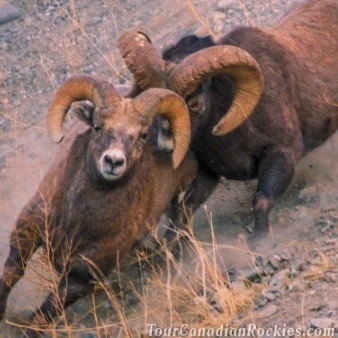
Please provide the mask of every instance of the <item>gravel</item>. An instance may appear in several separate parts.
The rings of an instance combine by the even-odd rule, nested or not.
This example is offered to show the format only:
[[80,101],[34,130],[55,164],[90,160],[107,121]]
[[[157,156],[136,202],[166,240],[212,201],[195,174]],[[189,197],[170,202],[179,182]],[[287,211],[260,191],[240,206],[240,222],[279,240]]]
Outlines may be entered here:
[[312,318],[310,322],[310,326],[314,328],[326,329],[329,328],[338,328],[338,321],[331,318]]
[[[202,35],[209,32],[187,6],[187,2],[176,0],[105,1],[97,0],[90,1],[46,0],[31,1],[17,0],[14,6],[9,4],[0,7],[0,21],[7,22],[0,27],[0,178],[6,185],[0,185],[0,194],[9,205],[16,204],[16,200],[9,200],[9,194],[16,186],[16,179],[8,179],[6,168],[10,165],[12,157],[17,156],[18,149],[33,156],[45,152],[44,162],[48,162],[52,156],[44,129],[44,117],[54,91],[65,79],[76,73],[98,74],[115,83],[126,83],[131,79],[116,48],[116,39],[120,32],[133,25],[148,24],[153,40],[160,49],[168,41],[197,31]],[[321,186],[309,185],[288,194],[296,194],[291,204],[287,201],[280,202],[291,207],[284,212],[276,210],[287,225],[299,222],[300,211],[316,216],[313,226],[306,221],[304,227],[307,231],[298,225],[289,236],[291,245],[279,247],[256,267],[239,269],[233,268],[230,277],[236,287],[243,287],[248,283],[258,284],[262,290],[255,303],[260,320],[270,320],[269,324],[286,323],[290,320],[302,321],[301,315],[303,310],[313,327],[331,327],[337,323],[338,306],[328,301],[338,298],[337,272],[332,267],[338,264],[337,241],[338,209],[319,208],[323,206]],[[194,0],[195,9],[218,38],[237,25],[272,26],[294,2],[293,0],[220,0],[200,1]],[[313,269],[316,256],[310,253],[315,246],[330,260],[331,266],[314,280],[305,280],[303,275]],[[242,214],[233,212],[234,228],[240,227],[248,218],[248,208],[244,203]],[[11,226],[7,211],[0,218],[3,238],[7,237]],[[216,311],[222,312],[222,308],[217,299],[217,295],[213,295],[213,305]],[[1,246],[0,257],[2,263],[7,253],[7,246]],[[10,216],[17,214],[20,208],[16,206]],[[40,171],[36,171],[35,181],[40,180]],[[232,209],[222,201],[222,209]],[[227,184],[226,193],[235,185]],[[300,307],[306,294],[304,310]],[[20,309],[20,299],[17,304]]]
[[277,306],[273,304],[270,304],[267,306],[262,310],[257,312],[257,315],[259,319],[263,319],[269,317],[270,317],[275,314],[278,310],[278,308]]
[[20,13],[19,9],[15,6],[11,4],[7,4],[1,5],[0,3],[0,25],[10,22],[19,18],[20,17]]

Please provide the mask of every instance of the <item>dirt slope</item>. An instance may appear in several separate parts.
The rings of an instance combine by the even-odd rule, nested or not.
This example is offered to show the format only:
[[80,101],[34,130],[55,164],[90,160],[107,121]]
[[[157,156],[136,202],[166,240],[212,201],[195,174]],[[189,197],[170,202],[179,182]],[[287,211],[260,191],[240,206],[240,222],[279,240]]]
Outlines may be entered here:
[[[116,49],[116,38],[124,29],[145,23],[150,29],[154,41],[160,48],[165,43],[197,30],[209,29],[219,36],[238,24],[270,26],[293,4],[292,0],[217,1],[141,0],[96,0],[92,1],[40,0],[31,1],[19,0],[12,3],[20,10],[21,18],[0,26],[0,257],[0,271],[8,252],[8,242],[10,231],[21,208],[33,193],[58,147],[51,142],[46,134],[45,113],[55,89],[68,77],[76,73],[98,74],[115,83],[124,83],[130,78]],[[265,310],[258,321],[261,325],[268,327],[274,324],[301,325],[308,326],[323,317],[327,326],[338,325],[338,294],[337,267],[338,251],[336,239],[338,232],[337,134],[329,142],[309,155],[298,165],[295,177],[288,190],[278,202],[271,216],[273,228],[273,240],[262,244],[264,255],[263,270],[272,265],[272,277],[258,278],[264,289],[255,304],[257,312]],[[247,236],[246,226],[251,226],[253,218],[251,202],[256,182],[241,183],[223,180],[207,204],[207,209],[212,216],[217,242],[238,246],[242,235]],[[26,316],[41,298],[39,279],[31,269],[26,279],[18,284],[9,300],[7,318],[13,320]],[[229,249],[220,251],[228,268],[235,269],[235,279],[248,272],[248,257]],[[196,233],[201,240],[208,241],[211,236],[205,210],[200,210],[195,220]],[[1,322],[0,327],[2,337],[15,337],[18,331]],[[80,303],[75,309],[79,309],[84,303]],[[0,7],[6,1],[0,0]],[[279,284],[273,288],[273,282]]]

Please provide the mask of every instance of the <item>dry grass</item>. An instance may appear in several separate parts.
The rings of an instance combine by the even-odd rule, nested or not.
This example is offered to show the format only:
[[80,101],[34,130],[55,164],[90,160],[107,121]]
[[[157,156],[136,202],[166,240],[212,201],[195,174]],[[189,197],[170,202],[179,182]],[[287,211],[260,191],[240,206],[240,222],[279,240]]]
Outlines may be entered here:
[[[222,252],[224,248],[233,253],[246,249],[218,244],[213,235],[211,243],[200,242],[191,230],[187,235],[190,240],[187,250],[189,258],[182,262],[177,260],[165,244],[159,242],[159,253],[145,254],[140,250],[133,267],[122,267],[115,272],[113,288],[110,282],[97,277],[97,293],[80,301],[82,309],[74,307],[65,311],[57,321],[45,327],[35,328],[54,337],[79,337],[84,333],[92,333],[99,337],[139,337],[141,332],[147,332],[147,323],[155,323],[161,327],[173,327],[188,323],[197,328],[216,327],[226,323],[237,328],[249,318],[254,317],[254,300],[260,292],[260,285],[231,283],[227,274],[227,267]],[[114,83],[126,81],[130,78],[113,44],[121,30],[113,10],[115,2],[104,0],[98,2],[97,6],[105,6],[110,15],[114,35],[108,47],[96,40],[94,33],[86,28],[86,20],[77,11],[77,1],[71,0],[71,11],[68,12],[61,8],[51,20],[61,17],[67,18],[59,31],[46,33],[46,38],[53,47],[47,51],[39,49],[37,64],[44,84],[49,83],[48,96],[35,93],[26,99],[22,98],[22,105],[16,108],[7,96],[0,96],[5,108],[0,114],[10,121],[15,142],[16,164],[20,163],[20,157],[24,155],[19,148],[19,142],[23,143],[30,140],[25,133],[26,129],[37,131],[45,131],[44,123],[39,123],[33,126],[23,121],[18,112],[22,113],[30,106],[33,97],[37,106],[47,107],[53,93],[60,82],[58,70],[49,54],[58,55],[58,67],[61,62],[67,67],[68,75],[79,72],[91,61],[86,58],[88,51],[97,54],[94,64],[94,73],[114,77]],[[55,292],[59,277],[55,272],[51,264],[41,254],[35,257],[35,263],[30,265],[31,271],[29,280],[40,293],[39,302],[48,290]],[[207,17],[190,0],[186,0],[191,15],[195,17],[210,34],[214,35]],[[329,263],[325,257],[320,255],[322,259],[318,266],[314,265],[305,278],[318,278],[328,269]],[[43,172],[41,162],[29,163],[33,165],[29,179],[36,186]],[[21,174],[19,183],[13,174],[8,185],[17,183],[14,192],[19,195],[20,190],[28,176]],[[45,166],[52,155],[47,152],[48,144],[40,148],[44,152],[42,162]],[[129,270],[134,271],[138,267],[142,267],[136,279],[127,275]],[[9,320],[8,324],[24,330],[27,326]],[[240,0],[250,25],[255,22]],[[0,80],[3,88],[6,77],[0,73]],[[34,310],[40,303],[32,303],[29,309]],[[212,233],[213,231],[212,219],[208,218]],[[249,261],[254,254],[247,250]],[[32,189],[25,193],[27,200]],[[0,135],[4,140],[9,135]],[[122,27],[127,28],[128,20]],[[7,209],[14,207],[6,204]],[[35,139],[33,144],[40,144]],[[20,208],[15,205],[16,211]],[[47,139],[43,138],[41,144]]]
[[317,252],[317,256],[315,260],[312,263],[309,269],[303,272],[300,276],[302,278],[313,281],[324,278],[326,272],[333,268],[332,262],[330,261],[329,257],[322,252],[320,251],[315,251]]
[[216,36],[210,26],[199,12],[196,7],[193,3],[192,0],[185,0],[188,7],[191,12],[197,19],[201,24],[209,35],[213,36],[215,38]]
[[[96,293],[80,301],[82,307],[79,312],[79,306],[61,310],[62,315],[53,323],[34,326],[8,319],[6,323],[20,330],[32,328],[41,333],[47,333],[53,337],[79,337],[84,333],[92,333],[99,337],[139,337],[141,332],[146,332],[148,324],[155,323],[160,327],[176,327],[187,323],[196,328],[217,327],[225,323],[232,327],[238,327],[249,317],[254,318],[254,299],[260,293],[261,287],[254,284],[231,284],[227,272],[226,265],[220,252],[225,247],[231,251],[245,251],[251,260],[252,252],[236,247],[218,245],[215,238],[211,215],[208,215],[212,237],[211,243],[203,243],[196,238],[193,231],[192,224],[188,225],[189,231],[181,231],[177,237],[189,238],[183,261],[178,261],[164,242],[158,241],[158,250],[149,252],[140,249],[136,254],[116,270],[111,280],[107,281],[93,265],[97,280]],[[29,281],[35,291],[39,293],[38,301],[28,305],[31,312],[36,309],[48,292],[56,293],[60,277],[55,271],[52,264],[46,257],[50,256],[49,233],[49,224],[45,221],[45,233],[44,240],[47,244],[45,254],[39,253],[33,258],[34,263],[30,265]],[[63,261],[70,257],[72,244],[70,239],[69,250],[64,253]],[[45,200],[44,219],[47,219],[49,202]],[[137,276],[133,273],[129,274],[137,269]]]
[[[154,323],[159,327],[175,327],[188,324],[196,328],[217,327],[225,323],[232,327],[236,327],[252,316],[254,309],[254,299],[261,292],[261,287],[254,284],[230,284],[226,269],[220,269],[226,263],[220,264],[219,249],[216,241],[206,247],[199,242],[191,231],[178,234],[190,238],[184,252],[190,257],[185,261],[178,261],[164,242],[158,241],[158,250],[146,253],[141,249],[114,273],[114,286],[99,273],[94,265],[93,270],[96,276],[98,294],[87,297],[86,311],[76,314],[63,310],[61,315],[55,323],[39,326],[24,325],[8,321],[9,324],[22,329],[29,327],[56,337],[64,335],[68,337],[76,337],[81,333],[87,332],[93,333],[98,337],[137,337],[142,332],[147,332],[147,324]],[[48,291],[56,292],[59,278],[56,274],[51,263],[44,258],[36,258],[34,271],[39,271],[39,288],[48,288]],[[137,269],[138,273],[136,278],[128,276],[128,271]],[[45,271],[41,274],[39,264],[43,264]],[[48,243],[47,223],[45,239]],[[135,300],[131,303],[127,300],[131,298]],[[234,246],[232,250],[239,250]],[[71,316],[71,323],[67,320]]]

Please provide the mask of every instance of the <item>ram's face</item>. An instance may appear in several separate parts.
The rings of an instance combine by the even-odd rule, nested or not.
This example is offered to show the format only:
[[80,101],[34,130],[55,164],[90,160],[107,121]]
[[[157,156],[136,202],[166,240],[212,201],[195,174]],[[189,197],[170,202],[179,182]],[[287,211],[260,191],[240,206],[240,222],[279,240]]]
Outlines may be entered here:
[[[146,142],[147,133],[155,115],[165,116],[170,122],[175,139],[175,148],[172,158],[172,163],[174,170],[180,165],[189,147],[190,139],[190,120],[188,110],[184,101],[180,96],[170,90],[159,88],[150,88],[134,98],[122,97],[113,85],[108,82],[84,75],[79,75],[71,78],[64,83],[56,93],[48,110],[47,121],[50,136],[57,143],[61,142],[64,136],[63,129],[64,120],[70,107],[77,117],[91,127],[91,134],[86,133],[86,141],[87,153],[86,157],[89,173],[107,181],[114,181],[119,179],[128,172],[138,159],[142,156]],[[85,103],[78,100],[90,100]]]
[[119,179],[128,172],[128,171],[142,155],[146,141],[148,130],[152,120],[140,116],[127,101],[122,104],[113,110],[102,111],[98,111],[92,106],[82,103],[77,108],[77,112],[73,107],[73,111],[79,116],[89,116],[88,123],[91,127],[91,137],[88,149],[88,159],[101,178],[107,181],[114,181]]
[[[189,112],[191,124],[191,128],[192,142],[196,141],[202,137],[205,132],[207,127],[210,122],[210,115],[209,113],[211,110],[208,98],[209,88],[209,81],[208,83],[200,85],[197,90],[192,93],[186,100],[187,105],[189,109]],[[173,137],[169,122],[165,118],[161,117],[158,124],[158,135],[157,142],[160,149],[167,153],[172,153],[174,148],[174,144]]]

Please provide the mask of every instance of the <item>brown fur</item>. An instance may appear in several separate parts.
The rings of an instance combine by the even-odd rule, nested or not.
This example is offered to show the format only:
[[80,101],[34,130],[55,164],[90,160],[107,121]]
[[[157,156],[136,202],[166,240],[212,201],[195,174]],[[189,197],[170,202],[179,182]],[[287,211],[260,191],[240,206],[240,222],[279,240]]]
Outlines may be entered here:
[[[234,95],[234,84],[229,76],[214,76],[209,83],[203,83],[197,91],[187,98],[192,124],[192,140],[191,147],[196,153],[200,161],[211,170],[210,182],[197,189],[211,192],[219,176],[237,180],[244,180],[258,178],[258,188],[254,199],[255,221],[258,230],[268,230],[268,215],[277,197],[285,190],[293,175],[295,165],[308,149],[309,145],[316,146],[328,139],[338,129],[338,14],[338,2],[334,0],[308,0],[294,8],[281,22],[271,29],[251,27],[238,27],[215,43],[211,37],[199,38],[192,36],[185,37],[175,46],[164,52],[163,57],[166,61],[178,62],[188,55],[204,48],[216,45],[232,45],[249,52],[261,67],[265,81],[264,90],[259,102],[251,116],[239,127],[229,134],[220,137],[212,136],[212,129],[226,112],[230,105]],[[195,210],[202,200],[195,196],[193,203]],[[191,106],[194,99],[195,109]],[[197,98],[200,103],[196,105]]]
[[[39,189],[33,198],[24,208],[19,217],[11,238],[11,252],[5,264],[4,274],[0,282],[0,319],[4,313],[8,295],[11,289],[24,273],[26,263],[37,248],[42,245],[52,264],[61,275],[58,295],[50,294],[42,306],[32,316],[33,323],[41,323],[42,319],[49,321],[59,313],[59,309],[70,304],[85,294],[91,292],[94,286],[91,281],[95,280],[92,271],[99,269],[105,277],[117,264],[117,260],[130,250],[132,246],[156,226],[160,217],[170,205],[172,200],[182,191],[186,189],[196,175],[197,164],[192,152],[188,154],[176,171],[172,167],[171,159],[162,154],[149,144],[145,145],[138,157],[124,175],[118,180],[107,182],[91,171],[97,168],[89,163],[95,161],[89,156],[91,152],[90,144],[96,136],[95,130],[86,128],[83,132],[83,125],[76,124],[67,135],[54,162],[42,182]],[[110,125],[109,116],[105,118],[106,125]],[[34,332],[29,330],[28,335],[34,336]],[[62,299],[61,304],[58,297]]]

